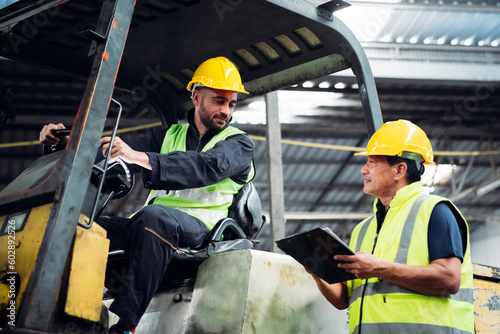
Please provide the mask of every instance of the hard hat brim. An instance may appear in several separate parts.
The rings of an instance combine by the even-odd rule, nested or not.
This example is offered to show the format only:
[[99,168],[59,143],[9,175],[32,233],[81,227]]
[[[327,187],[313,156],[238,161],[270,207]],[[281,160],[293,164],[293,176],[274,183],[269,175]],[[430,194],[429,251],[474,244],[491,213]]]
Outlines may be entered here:
[[[365,151],[366,152],[357,152],[353,154],[356,156],[391,156],[391,155],[376,153],[369,152]],[[433,161],[428,161],[424,160],[423,165],[435,165],[435,162]]]

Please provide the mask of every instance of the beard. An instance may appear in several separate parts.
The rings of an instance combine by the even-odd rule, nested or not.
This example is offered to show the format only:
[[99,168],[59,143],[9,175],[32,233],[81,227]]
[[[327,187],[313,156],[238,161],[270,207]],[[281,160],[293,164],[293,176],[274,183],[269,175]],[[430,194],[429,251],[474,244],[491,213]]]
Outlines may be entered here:
[[230,118],[228,118],[222,115],[214,114],[210,114],[204,106],[202,105],[200,109],[200,119],[203,125],[206,127],[211,130],[219,131],[225,128],[228,124],[230,120]]

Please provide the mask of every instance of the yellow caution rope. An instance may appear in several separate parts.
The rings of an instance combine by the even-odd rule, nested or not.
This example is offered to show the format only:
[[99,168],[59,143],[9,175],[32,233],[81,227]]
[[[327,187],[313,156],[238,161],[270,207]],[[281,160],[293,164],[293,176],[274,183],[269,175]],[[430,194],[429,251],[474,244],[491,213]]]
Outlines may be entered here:
[[[284,144],[299,146],[345,151],[356,152],[364,151],[365,148],[338,145],[315,143],[283,139],[280,141]],[[434,151],[434,156],[473,156],[496,155],[500,155],[500,150],[489,150],[487,151]],[[143,130],[145,129],[162,126],[161,122],[156,122],[137,126],[120,129],[116,133],[125,133]],[[38,145],[41,143],[37,140],[33,141],[29,141],[1,144],[0,145],[0,149],[3,148],[17,147],[34,145]],[[249,135],[253,140],[266,141],[266,137],[261,136]],[[111,131],[107,131],[102,134],[106,136],[111,135]]]

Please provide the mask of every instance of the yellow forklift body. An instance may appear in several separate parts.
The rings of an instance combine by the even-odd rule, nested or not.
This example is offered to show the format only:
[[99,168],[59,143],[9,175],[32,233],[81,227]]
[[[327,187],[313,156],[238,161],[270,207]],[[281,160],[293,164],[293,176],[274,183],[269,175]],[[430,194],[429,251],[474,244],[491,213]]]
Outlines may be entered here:
[[[21,305],[29,281],[38,256],[40,246],[45,232],[46,226],[50,213],[52,207],[52,203],[40,206],[14,214],[0,217],[0,221],[6,230],[1,232],[7,233],[0,237],[0,278],[10,273],[17,273],[21,279],[19,290],[16,296],[15,305]],[[16,231],[10,235],[8,231],[15,231],[7,227],[15,225],[20,226],[21,230]],[[10,298],[6,295],[2,295],[2,310],[4,310],[4,303],[8,303]],[[13,250],[10,246],[15,245]]]
[[[71,259],[65,306],[65,313],[80,318],[96,322],[100,319],[107,257],[109,246],[109,241],[106,237],[106,231],[97,224],[93,224],[91,229],[77,228]],[[3,224],[6,234],[0,237],[0,247],[2,253],[0,257],[0,278],[11,274],[17,274],[20,278],[20,285],[16,295],[15,306],[21,305],[36,262],[40,247],[52,207],[51,203],[21,212],[5,216],[0,216],[0,220]],[[0,286],[0,313],[4,314],[11,303],[10,295],[14,286],[3,282]],[[15,226],[22,229],[10,234],[8,226]],[[86,217],[81,216],[80,220],[84,221]]]
[[106,237],[106,230],[94,223],[90,229],[85,229],[79,226],[77,228],[71,259],[71,264],[65,309],[66,314],[96,322],[99,321],[101,313],[107,257],[109,248],[109,241]]
[[500,333],[500,269],[498,268],[483,265],[475,264],[473,265],[474,273],[474,289],[473,293],[475,320],[475,334],[488,333]]

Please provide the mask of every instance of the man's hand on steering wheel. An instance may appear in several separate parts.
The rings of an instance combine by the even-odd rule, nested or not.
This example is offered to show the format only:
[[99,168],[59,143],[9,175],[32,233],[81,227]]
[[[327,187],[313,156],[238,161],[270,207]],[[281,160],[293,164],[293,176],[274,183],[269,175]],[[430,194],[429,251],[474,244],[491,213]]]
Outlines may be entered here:
[[41,131],[39,135],[39,140],[42,144],[47,145],[53,145],[58,144],[64,146],[68,143],[68,133],[60,130],[66,130],[65,126],[61,123],[57,124],[50,123],[50,124],[44,126]]
[[[151,166],[150,164],[148,154],[134,150],[122,140],[118,137],[115,137],[111,151],[111,159],[115,159],[119,157],[127,163],[137,165],[147,169],[151,170]],[[105,157],[107,153],[109,148],[111,137],[103,137],[100,141],[100,145],[102,145],[102,152]]]
[[61,150],[65,149],[68,143],[69,135],[71,131],[65,127],[62,123],[56,124],[51,123],[44,126],[41,131],[39,135],[39,141],[44,145],[43,148],[44,154],[49,154]]

